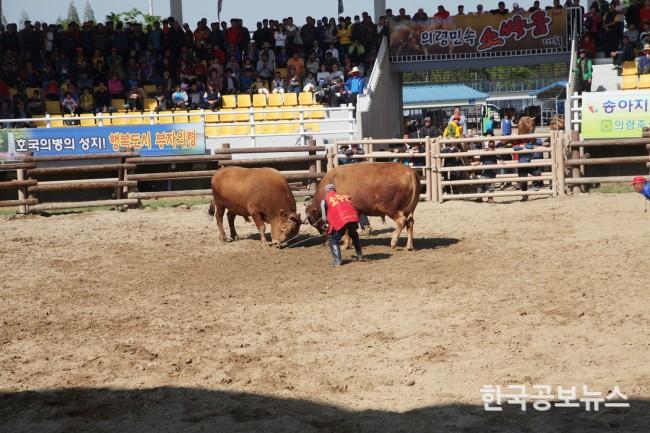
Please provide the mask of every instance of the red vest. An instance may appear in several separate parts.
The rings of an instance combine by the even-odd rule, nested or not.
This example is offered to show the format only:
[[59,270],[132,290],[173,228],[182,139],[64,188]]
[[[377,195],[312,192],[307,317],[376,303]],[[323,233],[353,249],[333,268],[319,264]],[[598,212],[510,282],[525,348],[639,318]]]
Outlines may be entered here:
[[327,194],[325,198],[327,209],[327,218],[330,227],[329,232],[342,229],[345,225],[351,222],[359,222],[359,217],[357,211],[353,206],[349,196],[339,194],[333,191]]

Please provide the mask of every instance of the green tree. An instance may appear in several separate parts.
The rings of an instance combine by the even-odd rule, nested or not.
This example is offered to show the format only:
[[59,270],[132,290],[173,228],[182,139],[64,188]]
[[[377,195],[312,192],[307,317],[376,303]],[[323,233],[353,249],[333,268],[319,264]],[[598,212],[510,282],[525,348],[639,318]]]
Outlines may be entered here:
[[115,25],[117,22],[138,23],[145,25],[152,25],[156,21],[160,21],[163,19],[157,15],[152,15],[146,14],[136,8],[132,8],[131,10],[119,13],[112,13],[106,16],[106,21],[112,21]]
[[84,21],[90,21],[95,22],[95,19],[94,12],[88,0],[86,3],[84,11]]
[[70,22],[80,23],[80,21],[77,9],[73,2],[71,2],[68,9],[67,21]]
[[21,28],[23,27],[25,21],[29,20],[29,17],[25,10],[22,10],[21,13],[18,24],[18,27]]

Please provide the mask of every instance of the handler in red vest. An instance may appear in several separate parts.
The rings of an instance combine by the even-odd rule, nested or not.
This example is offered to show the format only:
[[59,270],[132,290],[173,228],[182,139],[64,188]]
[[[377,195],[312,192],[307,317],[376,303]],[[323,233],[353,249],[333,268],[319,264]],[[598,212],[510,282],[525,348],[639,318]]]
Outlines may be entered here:
[[338,194],[333,184],[328,184],[325,189],[327,193],[321,203],[322,219],[327,228],[330,248],[333,259],[332,266],[340,266],[342,263],[340,242],[347,229],[348,234],[352,240],[354,245],[356,254],[355,259],[359,261],[364,261],[360,240],[357,232],[359,219],[359,215],[353,206],[349,196]]

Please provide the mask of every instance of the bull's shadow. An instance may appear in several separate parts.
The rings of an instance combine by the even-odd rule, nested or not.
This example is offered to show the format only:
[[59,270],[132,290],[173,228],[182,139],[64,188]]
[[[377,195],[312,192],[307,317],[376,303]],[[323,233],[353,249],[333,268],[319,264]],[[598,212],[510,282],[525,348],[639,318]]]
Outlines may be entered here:
[[[415,251],[421,250],[445,248],[460,242],[460,240],[456,238],[424,238],[415,236],[413,242]],[[375,237],[373,231],[373,236],[361,239],[362,246],[384,246],[390,249],[391,237]],[[403,234],[399,239],[397,246],[397,250],[404,250],[406,247],[407,238]]]
[[630,408],[606,408],[601,406],[599,411],[586,411],[583,403],[580,408],[552,408],[546,412],[535,411],[529,404],[525,413],[519,407],[503,404],[503,412],[485,412],[482,405],[454,403],[424,407],[405,412],[378,410],[355,411],[336,406],[304,400],[273,397],[243,392],[216,391],[198,388],[183,388],[162,387],[146,389],[77,388],[14,392],[0,392],[0,433],[49,432],[110,432],[133,433],[156,432],[321,433],[431,433],[435,432],[454,433],[560,433],[647,432],[650,424],[650,400],[629,400]]

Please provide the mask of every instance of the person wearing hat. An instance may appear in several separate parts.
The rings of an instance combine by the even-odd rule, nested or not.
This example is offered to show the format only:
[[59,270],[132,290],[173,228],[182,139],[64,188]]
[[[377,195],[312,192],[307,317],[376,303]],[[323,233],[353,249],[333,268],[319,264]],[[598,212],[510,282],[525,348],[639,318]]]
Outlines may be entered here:
[[641,52],[641,54],[637,59],[637,70],[638,74],[650,74],[650,44],[645,44]]
[[577,90],[580,95],[583,92],[590,92],[591,88],[593,69],[592,61],[587,56],[585,48],[580,48],[578,52],[578,57],[576,61],[575,67],[573,71],[577,76]]
[[417,130],[417,138],[434,137],[438,137],[439,133],[438,129],[432,124],[431,117],[428,116],[423,119],[423,126]]
[[363,93],[366,86],[365,78],[362,75],[358,67],[354,66],[350,72],[347,80],[345,86],[346,90],[350,93],[351,97],[351,102],[356,106],[357,95]]
[[636,176],[633,180],[631,184],[636,192],[642,195],[648,200],[650,200],[650,184],[645,177],[641,176]]
[[343,236],[347,231],[353,243],[356,254],[355,259],[359,261],[364,261],[360,240],[357,231],[359,219],[358,213],[352,204],[351,198],[349,196],[337,193],[336,188],[334,184],[327,184],[325,188],[326,192],[326,196],[321,202],[321,211],[324,227],[327,231],[330,250],[333,259],[332,266],[340,266],[342,262],[340,242]]

